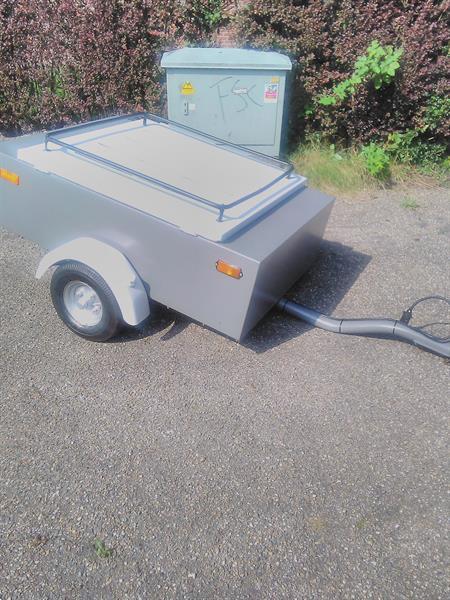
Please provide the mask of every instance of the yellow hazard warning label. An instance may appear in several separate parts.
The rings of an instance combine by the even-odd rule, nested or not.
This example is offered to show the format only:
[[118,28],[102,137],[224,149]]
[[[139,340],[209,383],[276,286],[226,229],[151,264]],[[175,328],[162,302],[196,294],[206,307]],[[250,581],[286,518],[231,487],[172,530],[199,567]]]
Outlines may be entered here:
[[192,83],[188,81],[185,81],[181,86],[181,94],[184,95],[192,95],[195,93],[195,89]]

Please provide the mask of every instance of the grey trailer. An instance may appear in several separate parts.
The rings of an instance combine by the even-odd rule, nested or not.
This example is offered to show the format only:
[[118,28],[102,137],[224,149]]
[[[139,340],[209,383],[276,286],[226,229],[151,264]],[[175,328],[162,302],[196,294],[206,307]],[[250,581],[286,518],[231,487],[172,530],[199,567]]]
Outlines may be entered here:
[[[450,340],[435,337],[409,325],[415,306],[431,297],[419,299],[397,319],[336,319],[282,297],[314,261],[334,199],[307,187],[305,178],[295,174],[290,164],[144,112],[128,116],[113,117],[49,132],[14,139],[0,143],[0,224],[34,241],[47,250],[35,274],[39,278],[52,267],[51,294],[56,312],[71,330],[89,340],[104,341],[114,336],[123,325],[136,326],[149,317],[153,303],[161,303],[236,340],[241,340],[273,306],[322,329],[340,334],[385,337],[405,341],[446,358],[450,357]],[[447,298],[433,296],[450,304]]]
[[38,243],[47,252],[36,271],[39,278],[47,269],[54,268],[51,286],[52,299],[59,316],[75,332],[91,340],[104,340],[116,334],[121,324],[137,325],[149,316],[153,302],[167,306],[231,338],[241,340],[311,265],[317,252],[334,199],[308,188],[306,178],[294,173],[292,165],[147,113],[107,118],[46,133],[38,133],[5,141],[0,144],[0,224]]

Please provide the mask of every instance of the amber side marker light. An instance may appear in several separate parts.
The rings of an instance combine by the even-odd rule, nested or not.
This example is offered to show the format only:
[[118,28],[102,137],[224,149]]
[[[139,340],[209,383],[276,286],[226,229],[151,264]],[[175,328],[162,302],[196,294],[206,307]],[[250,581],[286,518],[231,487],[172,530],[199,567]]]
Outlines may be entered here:
[[224,274],[234,278],[239,279],[243,277],[242,268],[234,266],[222,260],[218,260],[216,263],[216,267],[217,271]]
[[3,168],[0,168],[0,178],[5,180],[15,185],[19,185],[20,184],[20,180],[19,175],[8,170]]

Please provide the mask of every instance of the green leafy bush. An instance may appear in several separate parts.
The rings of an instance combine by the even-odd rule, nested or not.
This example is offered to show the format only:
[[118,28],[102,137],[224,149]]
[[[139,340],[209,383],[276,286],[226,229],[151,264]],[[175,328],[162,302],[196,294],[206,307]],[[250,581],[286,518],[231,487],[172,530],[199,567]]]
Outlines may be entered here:
[[394,49],[392,45],[383,47],[377,40],[373,40],[367,49],[365,53],[356,59],[354,70],[351,77],[341,82],[334,87],[331,95],[324,95],[319,98],[319,103],[325,106],[334,105],[339,101],[344,101],[350,96],[354,94],[358,86],[364,83],[372,82],[376,90],[380,89],[384,86],[390,84],[400,66],[399,60],[403,53],[401,48]]
[[446,145],[437,143],[434,141],[426,141],[420,138],[420,132],[413,130],[408,130],[405,132],[394,132],[389,134],[386,145],[386,151],[392,158],[399,162],[413,164],[428,168],[441,164],[444,161],[446,152]]
[[178,5],[183,5],[184,17],[190,21],[199,30],[204,34],[211,34],[221,23],[224,18],[223,9],[223,0],[186,0],[183,2],[178,2]]
[[[204,9],[203,17],[205,22],[208,24],[211,29],[213,29],[218,26],[221,22],[223,18],[222,5],[222,0],[211,0],[208,2],[206,2],[206,6]],[[200,0],[200,4],[205,4],[204,0]]]
[[393,46],[383,46],[375,39],[369,46],[365,55],[358,58],[355,64],[355,75],[362,80],[369,80],[373,82],[375,89],[379,89],[383,86],[391,83],[400,65],[399,61],[403,53],[403,49],[399,48],[394,49]]
[[447,129],[450,121],[450,96],[444,96],[432,95],[430,98],[425,108],[424,113],[422,129],[434,131],[441,129],[447,124]]
[[413,158],[414,152],[413,148],[418,135],[418,132],[414,130],[408,130],[405,132],[394,132],[388,135],[386,146],[386,150],[392,158],[399,162],[406,163],[414,162]]
[[383,147],[373,142],[362,147],[361,154],[365,161],[366,168],[373,177],[380,179],[384,179],[388,177],[389,173],[390,159],[388,154]]

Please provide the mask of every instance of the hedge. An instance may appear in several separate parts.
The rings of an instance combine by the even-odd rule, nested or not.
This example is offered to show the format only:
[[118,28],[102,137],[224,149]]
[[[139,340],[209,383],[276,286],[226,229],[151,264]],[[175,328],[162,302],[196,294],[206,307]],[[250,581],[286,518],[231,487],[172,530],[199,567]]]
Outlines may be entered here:
[[63,124],[115,112],[145,109],[161,110],[163,102],[163,76],[159,68],[161,53],[166,49],[193,42],[206,43],[211,30],[203,15],[212,2],[159,0],[3,0],[0,6],[0,132],[16,133]]
[[[256,0],[246,6],[237,19],[241,44],[259,48],[276,48],[289,54],[296,62],[292,115],[292,126],[298,136],[303,131],[319,130],[331,137],[361,142],[384,137],[391,131],[421,130],[438,141],[449,137],[450,129],[449,86],[450,63],[449,24],[450,2],[427,0],[308,0],[302,1]],[[363,54],[374,39],[382,45],[402,49],[400,68],[393,82],[379,90],[370,82],[361,86],[345,101],[336,106],[322,106],[318,100],[323,94],[329,94],[336,84],[347,79],[352,73],[356,59]]]
[[[240,43],[244,46],[279,50],[288,53],[296,63],[290,130],[296,140],[305,133],[319,131],[331,138],[363,142],[385,136],[390,132],[419,131],[430,139],[441,142],[449,136],[449,28],[450,0],[256,0],[241,6],[235,19]],[[164,78],[158,64],[163,51],[177,46],[212,43],[215,28],[221,24],[221,7],[228,3],[211,0],[2,0],[0,7],[0,132],[11,134],[54,126],[117,112],[145,109],[162,111],[164,107]],[[331,106],[321,105],[320,98],[331,93],[337,84],[348,79],[354,68],[356,58],[364,54],[374,39],[382,46],[402,50],[399,69],[382,89],[376,89],[372,80],[365,81],[342,101]]]

